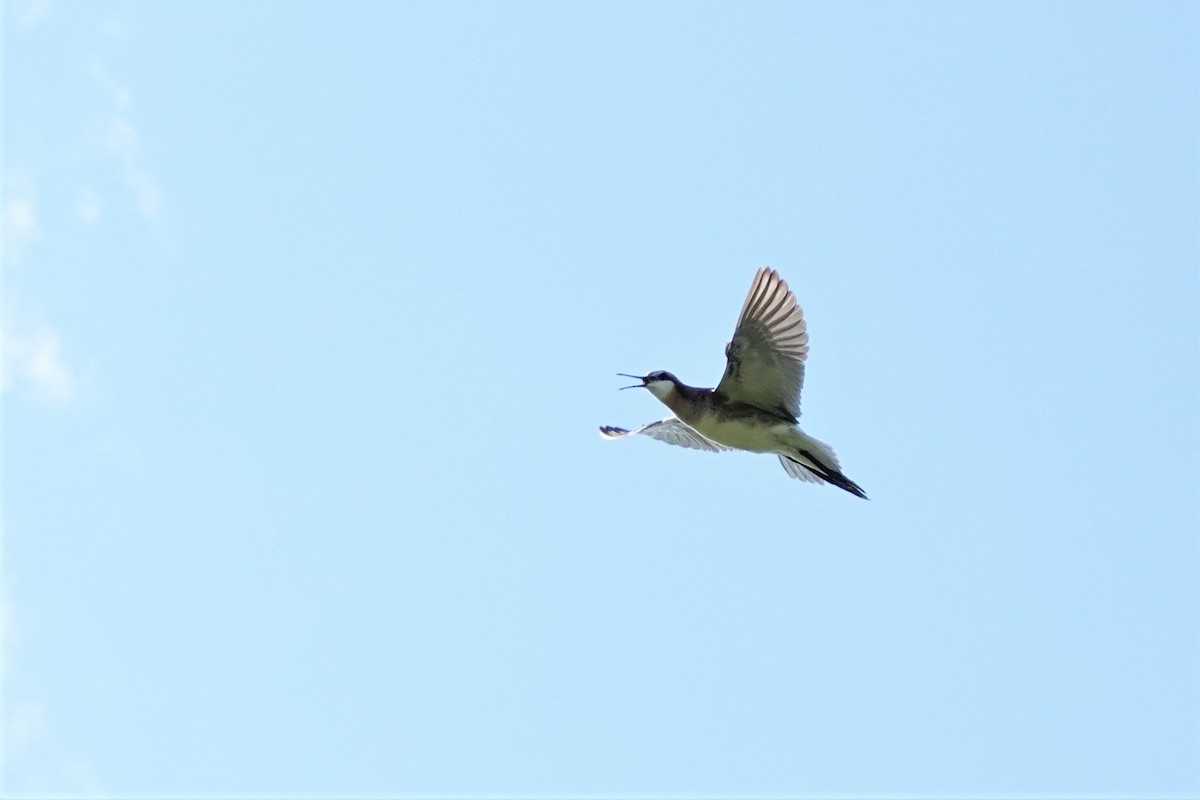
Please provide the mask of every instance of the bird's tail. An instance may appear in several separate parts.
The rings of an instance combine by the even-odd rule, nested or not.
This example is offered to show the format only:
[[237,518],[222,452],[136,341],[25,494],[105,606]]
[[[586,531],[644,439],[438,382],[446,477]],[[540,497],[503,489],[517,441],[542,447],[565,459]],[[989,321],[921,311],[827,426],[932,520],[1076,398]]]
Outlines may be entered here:
[[861,498],[868,499],[863,489],[841,472],[839,463],[835,453],[828,445],[805,434],[800,434],[803,440],[798,443],[794,455],[779,455],[780,461],[784,468],[792,477],[808,481],[827,482]]

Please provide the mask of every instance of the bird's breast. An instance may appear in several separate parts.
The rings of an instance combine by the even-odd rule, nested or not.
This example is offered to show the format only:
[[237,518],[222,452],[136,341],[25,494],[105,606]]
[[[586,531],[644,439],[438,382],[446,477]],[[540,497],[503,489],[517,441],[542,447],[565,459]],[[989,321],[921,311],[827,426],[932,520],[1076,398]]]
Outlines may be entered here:
[[777,452],[786,434],[793,427],[785,422],[765,419],[751,416],[736,418],[731,418],[711,413],[698,415],[697,420],[688,423],[707,438],[729,447],[752,452]]

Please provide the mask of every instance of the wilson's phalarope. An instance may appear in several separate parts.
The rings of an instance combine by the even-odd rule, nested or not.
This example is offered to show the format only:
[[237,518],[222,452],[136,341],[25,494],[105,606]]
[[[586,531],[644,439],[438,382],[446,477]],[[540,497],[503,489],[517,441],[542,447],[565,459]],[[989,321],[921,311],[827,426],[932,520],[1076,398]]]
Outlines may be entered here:
[[817,483],[827,482],[865,499],[864,490],[842,473],[833,448],[805,434],[798,426],[799,404],[809,340],[802,310],[784,280],[770,267],[759,268],[744,304],[732,339],[726,346],[727,367],[715,390],[684,385],[670,372],[654,371],[644,376],[626,375],[643,383],[621,388],[645,388],[674,412],[674,416],[631,430],[609,426],[599,428],[602,435],[610,440],[639,433],[675,445],[714,452],[731,449],[760,453],[775,453],[790,477]]

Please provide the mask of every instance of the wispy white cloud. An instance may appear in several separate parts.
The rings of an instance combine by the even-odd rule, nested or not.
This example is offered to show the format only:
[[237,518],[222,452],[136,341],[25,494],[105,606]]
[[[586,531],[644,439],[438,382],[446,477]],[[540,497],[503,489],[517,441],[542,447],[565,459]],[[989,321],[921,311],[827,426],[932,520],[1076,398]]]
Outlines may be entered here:
[[14,314],[6,313],[4,327],[0,332],[0,391],[5,392],[21,387],[39,399],[59,404],[68,402],[75,396],[76,380],[73,372],[64,359],[58,334],[46,324],[21,325],[12,321]]
[[99,195],[92,187],[84,185],[80,187],[77,193],[75,208],[76,215],[83,221],[90,225],[94,224],[99,220],[103,207],[103,203]]
[[127,165],[133,161],[138,143],[138,133],[132,122],[120,116],[116,116],[109,123],[106,141],[106,147],[121,163]]
[[[62,404],[75,398],[77,382],[74,372],[65,360],[60,336],[50,325],[24,312],[10,289],[0,325],[0,394],[20,390],[43,402]],[[5,177],[3,248],[4,263],[10,266],[24,262],[34,246],[42,240],[43,233],[31,181],[18,172]],[[80,213],[99,214],[98,207],[81,209]]]
[[31,246],[43,237],[35,200],[28,180],[16,175],[11,174],[6,177],[4,209],[3,252],[4,262],[9,265],[22,261]]
[[129,189],[139,213],[147,219],[159,219],[164,211],[164,195],[158,181],[144,165],[140,155],[141,144],[139,130],[133,118],[133,97],[129,88],[115,79],[101,62],[95,60],[89,64],[88,70],[96,85],[110,97],[111,109],[104,131],[104,148],[116,162],[121,182]]
[[23,28],[33,27],[43,21],[50,13],[52,6],[50,0],[20,0],[12,4],[18,25]]
[[0,593],[0,635],[0,660],[0,675],[4,675],[11,664],[12,653],[19,644],[21,637],[7,584]]
[[133,193],[138,209],[144,217],[151,219],[158,219],[164,212],[163,194],[156,179],[147,172],[140,170],[135,170],[127,173],[124,177],[126,184]]
[[3,714],[0,724],[4,748],[0,755],[0,790],[5,796],[33,794],[50,797],[99,793],[101,789],[96,769],[90,761],[79,757],[56,735],[49,704],[43,701],[43,693],[32,691],[29,677],[14,659],[18,646],[16,611],[9,592],[11,581],[6,580],[2,597],[3,631],[3,681],[2,692],[5,701],[0,709]]

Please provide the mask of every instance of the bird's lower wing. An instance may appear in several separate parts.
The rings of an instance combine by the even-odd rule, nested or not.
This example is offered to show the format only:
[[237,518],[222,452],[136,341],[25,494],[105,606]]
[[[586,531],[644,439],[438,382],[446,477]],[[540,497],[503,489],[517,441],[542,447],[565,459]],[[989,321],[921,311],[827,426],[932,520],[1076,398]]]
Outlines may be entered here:
[[612,426],[604,426],[599,428],[601,435],[608,439],[617,439],[632,435],[641,434],[669,444],[711,452],[718,452],[730,449],[707,438],[677,418],[669,417],[662,420],[650,423],[639,428],[630,430]]

